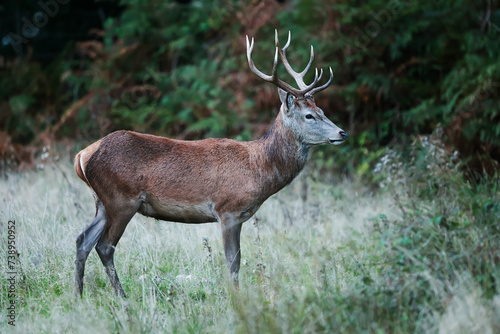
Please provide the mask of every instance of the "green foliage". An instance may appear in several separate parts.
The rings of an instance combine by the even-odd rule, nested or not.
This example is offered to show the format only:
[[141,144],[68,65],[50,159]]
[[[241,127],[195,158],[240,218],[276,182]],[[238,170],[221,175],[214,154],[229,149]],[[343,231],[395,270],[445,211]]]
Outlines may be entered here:
[[[447,129],[451,140],[465,156],[472,153],[460,140],[465,137],[479,154],[487,153],[480,147],[500,147],[498,113],[500,100],[498,96],[500,47],[498,43],[500,15],[496,1],[490,3],[491,17],[484,18],[486,2],[482,5],[472,1],[399,1],[387,2],[376,0],[365,1],[351,0],[327,5],[319,1],[300,1],[279,9],[276,22],[269,21],[256,35],[259,40],[271,35],[276,24],[282,34],[288,30],[292,31],[291,60],[293,64],[303,64],[309,50],[299,44],[299,40],[315,45],[317,67],[332,66],[336,71],[335,83],[338,88],[323,93],[337,108],[324,110],[339,124],[350,131],[351,139],[347,145],[349,154],[336,154],[334,159],[349,171],[363,175],[381,153],[380,147],[393,140],[406,144],[417,134],[431,132],[439,122]],[[178,131],[194,132],[196,136],[221,136],[234,135],[241,130],[244,119],[254,119],[251,106],[236,103],[235,96],[241,94],[251,97],[262,83],[256,81],[251,88],[223,84],[223,79],[234,71],[247,72],[243,48],[230,48],[240,42],[238,32],[249,28],[230,16],[245,10],[246,3],[239,3],[229,6],[206,6],[195,1],[189,7],[171,3],[151,10],[152,3],[130,1],[121,19],[109,23],[109,33],[141,44],[152,43],[159,49],[147,61],[158,61],[167,54],[176,67],[157,81],[163,96],[158,100],[144,100],[123,126],[130,127],[153,114],[151,123],[160,127],[147,125],[142,130],[159,130],[178,126]],[[255,52],[257,64],[270,63],[269,43],[261,42],[262,52]],[[347,129],[347,120],[354,122]],[[214,88],[214,79],[219,82]]]
[[[440,123],[446,128],[450,141],[465,156],[470,157],[471,153],[491,155],[498,161],[500,122],[498,115],[500,104],[499,88],[500,84],[500,46],[498,42],[500,31],[500,13],[497,1],[490,2],[454,1],[361,1],[354,0],[340,2],[329,8],[322,5],[322,1],[298,1],[297,9],[308,7],[313,14],[301,16],[291,22],[296,25],[290,28],[300,40],[318,40],[321,56],[336,67],[336,83],[341,86],[336,92],[345,103],[343,107],[350,115],[355,136],[365,135],[365,139],[353,143],[353,149],[378,151],[378,147],[394,140],[404,144],[415,135],[429,133]],[[355,152],[350,164],[366,164],[366,153]],[[323,28],[324,21],[316,19],[321,15],[334,21],[330,29]],[[283,15],[281,21],[284,26],[290,23],[289,16]]]
[[78,136],[94,139],[117,129],[129,129],[189,139],[226,136],[247,139],[260,134],[251,131],[253,124],[270,124],[279,106],[277,94],[271,93],[275,88],[257,79],[248,69],[243,36],[250,34],[258,41],[254,56],[256,65],[269,72],[273,51],[272,35],[277,27],[282,39],[289,29],[293,34],[288,58],[296,68],[303,66],[308,56],[308,43],[316,49],[315,65],[322,68],[330,66],[336,71],[333,87],[317,95],[318,105],[340,126],[349,132],[350,138],[346,146],[348,154],[336,154],[333,160],[349,173],[364,175],[388,143],[409,144],[416,135],[431,133],[441,123],[448,137],[448,144],[458,149],[464,157],[480,158],[484,169],[486,159],[500,160],[499,88],[500,84],[500,13],[498,0],[486,1],[408,1],[354,0],[326,2],[322,0],[298,0],[283,5],[251,1],[227,1],[214,4],[201,1],[188,2],[123,0],[124,9],[120,16],[106,20],[103,40],[78,44],[79,61],[71,61],[71,46],[50,66],[42,68],[35,64],[20,62],[0,78],[1,98],[7,102],[1,107],[9,110],[0,117],[0,127],[17,141],[27,143],[41,131],[53,127],[59,136]]
[[[119,19],[109,19],[107,25],[107,36],[116,36],[125,41],[147,45],[152,52],[146,56],[137,60],[133,70],[134,84],[143,88],[148,85],[144,96],[135,92],[125,93],[115,101],[110,113],[117,127],[175,135],[202,134],[206,136],[222,136],[235,135],[234,129],[240,129],[245,123],[245,119],[237,114],[244,115],[248,107],[244,105],[236,111],[229,107],[235,100],[231,92],[223,87],[225,78],[238,67],[235,62],[235,55],[231,53],[231,31],[220,32],[231,13],[227,7],[198,2],[185,5],[174,2],[164,2],[159,7],[157,1],[126,1],[127,8]],[[154,97],[146,91],[153,86],[160,90]],[[125,68],[115,73],[120,79],[125,72]],[[112,48],[111,38],[107,38],[108,47]],[[221,33],[225,33],[225,39],[220,38]],[[119,63],[127,66],[129,61]],[[212,40],[207,40],[207,36],[212,36]],[[117,64],[109,64],[112,69]]]

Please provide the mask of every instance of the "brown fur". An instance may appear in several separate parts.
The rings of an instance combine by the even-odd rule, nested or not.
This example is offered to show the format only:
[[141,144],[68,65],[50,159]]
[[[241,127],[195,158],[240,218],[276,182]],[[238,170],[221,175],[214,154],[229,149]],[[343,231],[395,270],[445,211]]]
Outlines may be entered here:
[[[216,212],[231,212],[240,217],[256,211],[263,201],[286,185],[300,172],[307,157],[307,148],[299,146],[293,138],[289,143],[287,137],[275,136],[283,131],[278,122],[268,134],[261,139],[253,142],[240,142],[228,139],[208,139],[197,141],[184,141],[127,131],[117,131],[105,137],[98,142],[81,151],[75,158],[75,168],[79,177],[91,187],[104,205],[127,206],[129,201],[139,201],[141,196],[145,196],[139,212],[161,219],[183,222],[217,222]],[[202,203],[211,203],[215,211],[211,217],[190,221],[188,217],[174,217],[163,213],[148,214],[145,208],[156,209],[162,203],[175,203],[180,206],[190,206]],[[298,161],[289,155],[302,154]],[[84,172],[80,168],[81,155]]]

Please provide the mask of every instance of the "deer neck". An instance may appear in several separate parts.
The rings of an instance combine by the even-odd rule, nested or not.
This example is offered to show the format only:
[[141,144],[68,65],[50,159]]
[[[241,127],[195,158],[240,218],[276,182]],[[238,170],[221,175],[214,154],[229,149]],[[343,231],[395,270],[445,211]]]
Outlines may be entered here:
[[309,147],[301,141],[293,131],[285,126],[281,110],[271,129],[260,139],[256,141],[258,156],[257,163],[260,169],[265,171],[261,174],[262,186],[272,194],[278,191],[290,183],[302,170],[307,162]]

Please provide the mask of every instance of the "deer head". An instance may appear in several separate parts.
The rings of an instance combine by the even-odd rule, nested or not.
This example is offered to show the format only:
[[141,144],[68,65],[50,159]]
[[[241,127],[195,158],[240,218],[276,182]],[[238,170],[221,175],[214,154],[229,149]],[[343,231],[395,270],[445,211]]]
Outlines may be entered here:
[[[249,42],[248,36],[246,37],[247,47],[247,57],[250,69],[260,78],[277,86],[282,105],[280,111],[282,113],[283,125],[295,133],[296,136],[306,145],[311,146],[328,143],[339,144],[343,142],[347,137],[347,133],[338,127],[325,116],[323,111],[315,105],[314,94],[327,88],[330,84],[333,78],[333,73],[330,67],[330,78],[324,85],[318,86],[323,74],[323,68],[318,73],[318,69],[315,70],[315,77],[312,83],[308,85],[304,82],[304,77],[310,68],[314,57],[313,47],[311,45],[311,54],[309,62],[303,71],[299,73],[293,70],[286,57],[286,51],[290,44],[291,38],[291,34],[289,31],[288,40],[283,48],[280,47],[277,30],[275,30],[275,41],[276,49],[272,71],[272,75],[267,75],[257,69],[251,57],[254,45],[254,38]],[[278,78],[277,72],[278,54],[288,73],[293,77],[299,88],[297,89]]]

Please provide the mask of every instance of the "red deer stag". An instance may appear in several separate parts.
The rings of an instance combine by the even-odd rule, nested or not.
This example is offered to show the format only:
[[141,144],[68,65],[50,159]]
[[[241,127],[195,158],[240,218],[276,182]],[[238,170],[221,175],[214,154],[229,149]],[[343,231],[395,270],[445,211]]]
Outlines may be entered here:
[[[74,166],[77,174],[92,190],[95,198],[96,212],[94,220],[76,240],[75,282],[77,295],[82,295],[85,261],[94,245],[108,275],[116,295],[125,296],[116,272],[113,259],[116,246],[129,222],[136,212],[162,220],[186,223],[220,222],[226,260],[234,282],[237,288],[240,263],[240,235],[242,223],[251,218],[265,200],[286,186],[298,175],[305,165],[310,147],[324,143],[341,144],[348,135],[330,121],[315,104],[313,95],[329,86],[334,76],[330,67],[330,79],[323,85],[318,85],[323,73],[317,70],[313,83],[306,85],[303,78],[311,66],[314,55],[312,47],[310,59],[305,69],[299,74],[292,69],[286,57],[286,51],[290,43],[290,32],[286,45],[281,49],[276,31],[275,41],[276,51],[271,75],[266,75],[256,68],[251,57],[254,44],[253,37],[250,44],[247,36],[247,55],[249,67],[258,77],[277,86],[282,105],[272,128],[260,139],[248,142],[241,142],[229,139],[207,139],[196,141],[184,141],[127,131],[114,132],[87,147],[76,155]],[[299,90],[279,79],[277,74],[278,54],[287,71],[297,83]]]

